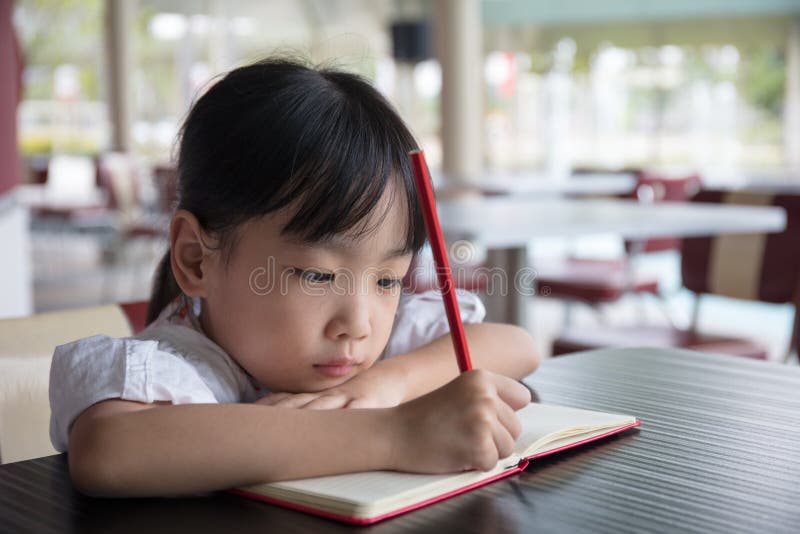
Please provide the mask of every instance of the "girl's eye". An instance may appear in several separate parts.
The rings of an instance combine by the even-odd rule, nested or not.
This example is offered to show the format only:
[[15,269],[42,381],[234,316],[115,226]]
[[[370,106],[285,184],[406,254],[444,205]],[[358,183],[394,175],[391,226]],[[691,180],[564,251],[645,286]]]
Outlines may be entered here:
[[378,280],[378,286],[382,288],[386,289],[400,285],[402,281],[401,279],[385,278]]
[[334,279],[333,273],[326,273],[317,271],[307,270],[295,269],[295,272],[303,279],[309,282],[317,283],[321,283],[330,282]]

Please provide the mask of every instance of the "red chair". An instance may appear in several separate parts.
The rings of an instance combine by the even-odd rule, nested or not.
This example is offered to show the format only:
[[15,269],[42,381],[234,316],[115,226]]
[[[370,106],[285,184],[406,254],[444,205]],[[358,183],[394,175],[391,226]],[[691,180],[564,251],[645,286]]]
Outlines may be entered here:
[[[131,154],[110,152],[98,156],[97,167],[97,174],[98,186],[105,191],[108,199],[108,208],[115,211],[119,216],[118,227],[121,239],[129,239],[139,237],[166,237],[168,232],[163,218],[146,213],[142,209],[141,190],[141,166]],[[162,213],[160,203],[162,199],[159,198],[158,212]],[[160,180],[160,176],[156,176],[156,181]],[[163,194],[159,189],[159,197]]]
[[147,310],[148,312],[149,301],[138,301],[136,302],[121,303],[119,305],[126,317],[133,333],[136,334],[142,331],[146,326]]
[[800,195],[747,192],[728,193],[723,191],[707,190],[697,194],[692,200],[698,202],[780,206],[787,211],[787,226],[783,233],[728,235],[684,239],[682,245],[682,285],[698,295],[691,326],[687,331],[672,327],[568,328],[553,342],[553,355],[605,347],[640,346],[677,347],[763,359],[767,357],[767,350],[754,340],[700,333],[696,329],[702,295],[711,294],[770,303],[792,303],[795,307],[795,318],[789,350],[799,350],[798,331],[800,327]]
[[83,166],[74,167],[74,163],[66,169],[63,163],[67,160],[83,160],[93,166],[93,177],[90,177],[101,191],[104,190],[101,183],[99,161],[98,157],[51,156],[38,162],[30,170],[30,178],[32,183],[45,187],[43,191],[46,195],[39,200],[32,201],[27,205],[34,217],[47,221],[50,226],[69,223],[75,226],[85,225],[90,226],[104,226],[112,224],[106,198],[88,198],[83,202],[77,202],[72,198],[65,200],[61,198],[66,184],[71,183],[77,178],[78,182],[85,186],[82,172],[80,177],[75,177],[71,173],[75,171],[83,171]]
[[158,164],[153,167],[153,176],[155,185],[159,195],[158,208],[162,213],[171,214],[178,202],[178,193],[177,189],[178,183],[177,168],[176,163],[171,163]]
[[[596,309],[601,305],[615,302],[628,293],[659,295],[659,286],[657,278],[640,278],[631,264],[636,255],[678,249],[680,245],[679,238],[668,237],[635,241],[625,241],[627,256],[612,260],[600,259],[570,258],[556,266],[539,269],[535,284],[536,295],[543,297],[582,302]],[[694,174],[681,178],[667,178],[650,172],[638,171],[636,189],[620,198],[636,199],[644,203],[688,200],[700,187],[700,177]]]
[[[426,256],[422,257],[415,255],[412,261],[408,272],[402,280],[402,286],[405,292],[423,293],[429,290],[438,289],[438,284],[435,265],[432,260]],[[484,291],[488,285],[488,276],[481,272],[481,265],[458,263],[450,259],[453,282],[456,288],[474,292]]]

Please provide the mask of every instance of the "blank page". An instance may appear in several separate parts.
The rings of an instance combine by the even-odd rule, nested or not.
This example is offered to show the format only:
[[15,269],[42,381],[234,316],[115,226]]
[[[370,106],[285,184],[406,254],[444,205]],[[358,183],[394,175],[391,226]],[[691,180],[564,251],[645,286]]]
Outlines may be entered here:
[[532,403],[516,413],[522,424],[523,431],[516,442],[515,451],[522,456],[532,455],[539,448],[532,446],[548,440],[544,438],[558,439],[571,435],[578,435],[604,429],[610,429],[634,423],[636,419],[631,416],[592,411],[553,405]]
[[532,404],[517,412],[524,430],[517,442],[517,452],[510,457],[502,460],[489,472],[474,471],[441,475],[432,475],[382,471],[365,472],[256,485],[241,489],[248,491],[312,507],[322,506],[328,510],[343,513],[369,514],[381,509],[393,509],[451,491],[491,477],[517,465],[521,456],[532,454],[531,446],[537,442],[565,444],[571,441],[579,441],[592,432],[599,434],[606,429],[623,426],[635,422],[633,417],[549,405]]

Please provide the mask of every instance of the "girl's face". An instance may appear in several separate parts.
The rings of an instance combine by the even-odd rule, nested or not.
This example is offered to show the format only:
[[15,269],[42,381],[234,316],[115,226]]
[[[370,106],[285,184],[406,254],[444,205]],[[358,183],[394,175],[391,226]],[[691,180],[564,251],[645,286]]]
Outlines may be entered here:
[[321,244],[301,244],[279,233],[290,217],[282,211],[242,225],[226,265],[221,253],[215,252],[204,270],[208,276],[201,320],[206,333],[258,381],[272,392],[314,392],[337,386],[371,366],[383,350],[390,335],[401,291],[401,279],[410,267],[411,253],[402,253],[406,231],[406,217],[402,202],[394,202],[382,220],[388,196],[366,222],[373,231],[355,240],[342,236]]

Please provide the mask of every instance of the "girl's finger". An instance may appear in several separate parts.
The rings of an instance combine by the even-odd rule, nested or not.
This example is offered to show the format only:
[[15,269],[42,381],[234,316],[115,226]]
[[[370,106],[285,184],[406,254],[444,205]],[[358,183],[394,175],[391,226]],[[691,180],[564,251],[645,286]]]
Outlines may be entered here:
[[283,408],[301,408],[321,395],[318,393],[302,393],[300,394],[293,394],[285,398],[280,400],[271,406]]
[[504,426],[498,422],[499,423],[494,425],[492,434],[498,455],[498,459],[506,458],[514,452],[515,440]]
[[336,394],[334,395],[322,395],[310,401],[306,404],[299,407],[306,409],[336,409],[345,407],[348,402],[348,397],[343,394]]
[[375,408],[382,407],[375,400],[368,397],[358,397],[349,400],[345,407],[346,408]]
[[255,403],[266,405],[273,405],[278,402],[292,395],[293,394],[287,393],[271,393],[262,397],[255,401]]
[[474,458],[472,464],[472,468],[487,471],[495,467],[499,459],[498,446],[498,441],[501,441],[501,437],[498,432],[499,424],[495,423],[492,427],[492,433],[491,437],[487,435],[481,440],[483,445],[473,451]]
[[498,395],[502,400],[514,410],[518,410],[528,405],[531,401],[531,397],[530,390],[516,380],[500,375],[493,375]]
[[513,439],[519,438],[522,428],[519,419],[513,409],[503,402],[501,401],[497,403],[497,417],[499,422],[503,426]]

